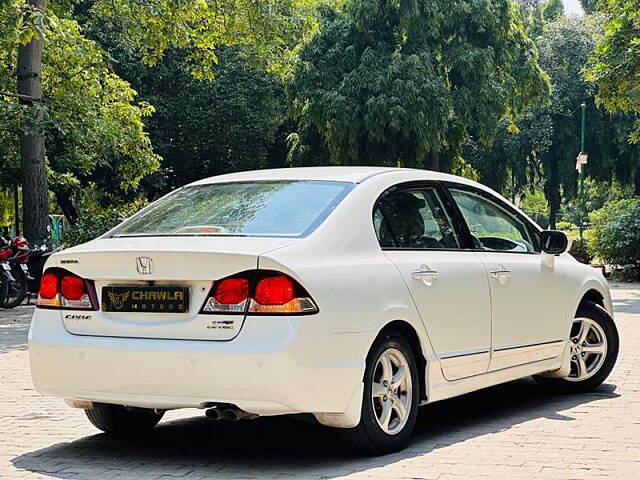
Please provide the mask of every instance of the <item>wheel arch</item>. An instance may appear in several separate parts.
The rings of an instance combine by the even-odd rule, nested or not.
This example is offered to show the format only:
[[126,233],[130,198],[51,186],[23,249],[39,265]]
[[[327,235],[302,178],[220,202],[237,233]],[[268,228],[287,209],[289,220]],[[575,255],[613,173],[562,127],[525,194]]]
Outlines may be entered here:
[[575,313],[588,302],[592,302],[606,309],[604,295],[595,288],[591,288],[585,292],[582,296],[579,303]]
[[426,388],[426,370],[427,362],[424,350],[421,344],[420,338],[415,328],[407,321],[398,319],[390,322],[382,327],[372,343],[366,358],[367,362],[369,362],[373,346],[380,339],[386,334],[393,332],[400,333],[409,343],[414,354],[418,369],[418,373],[420,397],[421,401],[427,397]]

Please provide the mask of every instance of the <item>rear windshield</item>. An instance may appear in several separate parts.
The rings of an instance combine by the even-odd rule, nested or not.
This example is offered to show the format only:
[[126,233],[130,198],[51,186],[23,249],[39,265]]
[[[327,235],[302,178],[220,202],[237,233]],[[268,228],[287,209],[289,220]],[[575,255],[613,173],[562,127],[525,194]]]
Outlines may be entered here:
[[111,233],[111,237],[142,236],[186,236],[190,235],[233,236],[266,236],[299,237],[308,235],[323,221],[355,185],[349,182],[319,181],[263,181],[216,184],[207,184],[185,187],[155,203],[118,227]]

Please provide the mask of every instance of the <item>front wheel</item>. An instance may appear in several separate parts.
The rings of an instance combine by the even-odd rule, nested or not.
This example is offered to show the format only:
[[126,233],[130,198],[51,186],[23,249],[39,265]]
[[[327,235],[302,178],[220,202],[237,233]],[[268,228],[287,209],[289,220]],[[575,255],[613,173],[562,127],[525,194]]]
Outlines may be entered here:
[[342,429],[341,433],[348,444],[358,451],[374,455],[379,455],[400,450],[406,446],[412,434],[416,422],[419,397],[419,381],[415,358],[410,345],[402,335],[390,332],[378,340],[373,346],[367,361],[365,372],[363,400],[360,422],[357,427],[350,429]]
[[141,434],[151,430],[160,421],[165,412],[156,413],[153,409],[129,409],[123,406],[118,405],[95,403],[92,409],[85,410],[85,414],[94,426],[106,433],[116,435],[132,435]]
[[604,308],[592,302],[587,302],[579,308],[573,323],[570,335],[571,343],[571,367],[569,375],[564,378],[533,377],[539,384],[554,391],[564,393],[575,393],[591,391],[603,383],[615,365],[619,349],[619,337],[614,321]]
[[11,281],[7,280],[7,291],[4,295],[0,297],[0,307],[9,309],[17,306],[21,304],[27,295],[28,291],[28,280],[26,275],[18,264],[13,264],[11,267],[11,274],[13,278]]

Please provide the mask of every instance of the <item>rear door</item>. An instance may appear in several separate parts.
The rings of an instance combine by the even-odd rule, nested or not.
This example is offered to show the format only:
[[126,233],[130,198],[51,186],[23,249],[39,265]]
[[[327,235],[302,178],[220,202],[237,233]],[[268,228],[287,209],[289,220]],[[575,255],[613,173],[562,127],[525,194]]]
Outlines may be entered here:
[[382,248],[386,256],[394,263],[407,286],[425,325],[434,349],[440,360],[445,377],[451,380],[484,373],[488,370],[491,335],[491,315],[487,280],[483,264],[474,252],[461,250],[461,241],[446,210],[441,188],[434,184],[421,184],[417,186],[398,186],[386,192],[380,197],[374,210],[374,225]]
[[511,206],[486,192],[471,187],[451,185],[449,191],[468,227],[477,254],[485,265],[491,293],[492,317],[492,347],[490,370],[497,370],[554,357],[560,355],[566,335],[566,325],[563,321],[565,310],[565,295],[561,261],[551,267],[547,266],[542,260],[536,232],[532,225]]

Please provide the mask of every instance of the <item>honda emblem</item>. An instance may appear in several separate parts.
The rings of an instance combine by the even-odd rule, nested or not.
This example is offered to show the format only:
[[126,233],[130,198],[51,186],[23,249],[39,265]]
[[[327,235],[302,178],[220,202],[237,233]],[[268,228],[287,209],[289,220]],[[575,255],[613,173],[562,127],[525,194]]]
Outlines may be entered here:
[[152,258],[148,257],[136,257],[136,267],[139,274],[149,274],[153,273],[153,262]]

